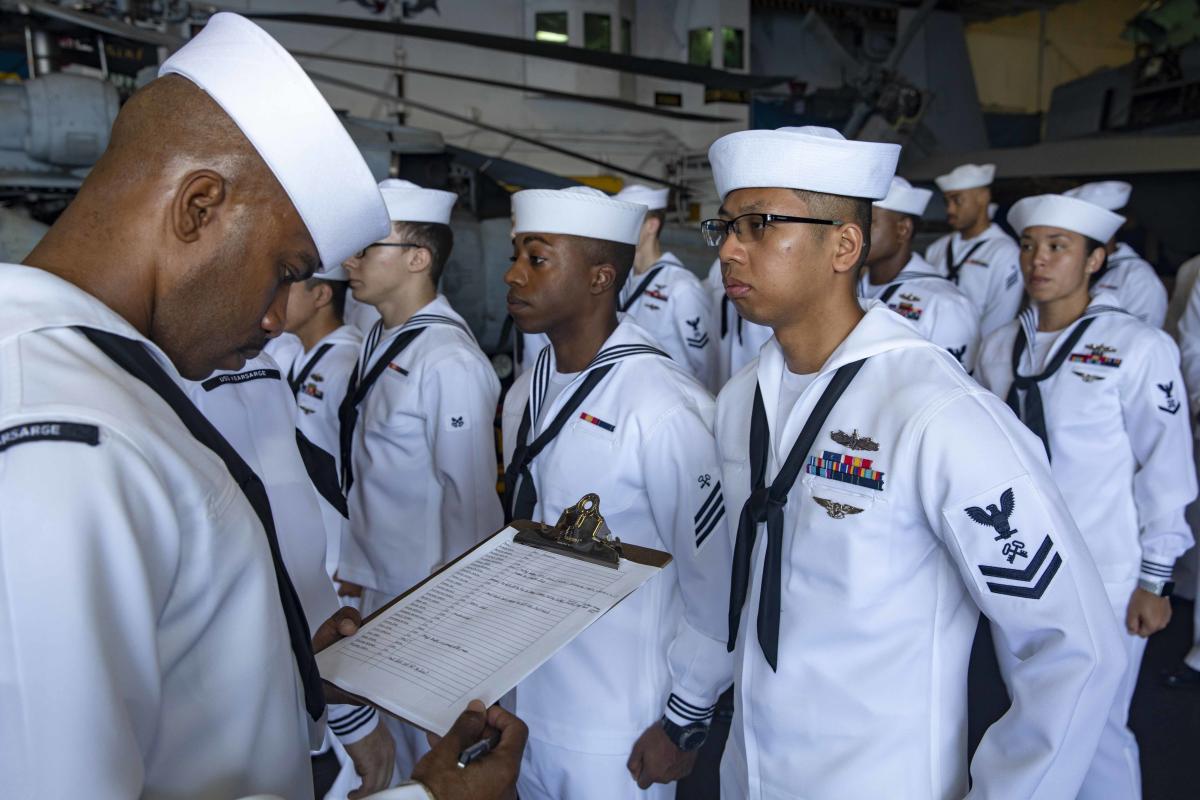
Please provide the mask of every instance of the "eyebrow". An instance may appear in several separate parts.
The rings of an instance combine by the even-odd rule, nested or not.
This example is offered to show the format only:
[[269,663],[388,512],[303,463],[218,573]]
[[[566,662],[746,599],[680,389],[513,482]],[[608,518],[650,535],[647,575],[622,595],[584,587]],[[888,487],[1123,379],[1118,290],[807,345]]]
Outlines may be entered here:
[[547,240],[540,236],[531,234],[527,234],[522,237],[521,242],[522,244],[527,245],[534,242],[539,242],[547,246],[552,247],[553,245]]

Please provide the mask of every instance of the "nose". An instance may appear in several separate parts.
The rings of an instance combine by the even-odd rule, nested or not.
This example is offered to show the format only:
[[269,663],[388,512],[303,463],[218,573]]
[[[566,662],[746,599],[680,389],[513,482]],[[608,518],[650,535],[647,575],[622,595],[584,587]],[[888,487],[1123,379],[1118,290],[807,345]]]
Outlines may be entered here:
[[722,265],[722,273],[724,278],[727,272],[726,265],[730,262],[739,262],[744,260],[745,249],[737,239],[731,230],[722,242],[718,250],[718,257]]
[[274,338],[283,332],[286,326],[287,316],[287,305],[289,293],[287,283],[276,292],[261,321],[261,326],[270,338]]
[[520,258],[511,264],[504,276],[504,283],[511,288],[516,288],[526,285],[526,278]]

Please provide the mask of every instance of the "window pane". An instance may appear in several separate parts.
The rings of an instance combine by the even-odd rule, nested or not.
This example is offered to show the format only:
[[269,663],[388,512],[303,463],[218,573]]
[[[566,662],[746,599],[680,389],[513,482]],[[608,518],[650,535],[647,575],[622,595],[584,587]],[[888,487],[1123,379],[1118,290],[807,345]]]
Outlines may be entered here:
[[724,48],[724,68],[742,69],[744,65],[744,30],[724,26],[723,30]]
[[696,66],[711,66],[712,56],[713,32],[712,28],[700,28],[689,31],[688,64]]
[[621,53],[628,55],[632,53],[632,21],[623,17],[621,21]]
[[569,40],[568,33],[568,14],[564,12],[544,12],[535,14],[535,37],[537,41],[566,44]]
[[584,45],[586,49],[605,51],[610,51],[612,39],[611,24],[611,16],[604,14],[584,13]]

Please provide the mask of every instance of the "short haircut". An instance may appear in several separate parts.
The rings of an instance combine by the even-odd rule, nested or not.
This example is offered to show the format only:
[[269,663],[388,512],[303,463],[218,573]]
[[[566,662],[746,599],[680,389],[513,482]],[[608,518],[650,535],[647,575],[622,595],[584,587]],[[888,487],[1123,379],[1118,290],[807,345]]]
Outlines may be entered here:
[[409,242],[417,245],[429,251],[431,255],[430,277],[436,287],[440,279],[453,248],[453,234],[449,225],[440,223],[393,222],[393,228],[395,232],[402,235]]
[[314,277],[305,281],[306,288],[311,291],[321,284],[328,285],[332,293],[329,306],[339,322],[344,320],[345,305],[348,288],[348,281],[338,280],[326,280],[319,277]]
[[615,284],[618,294],[623,287],[633,266],[636,250],[636,245],[600,239],[579,236],[575,237],[580,243],[582,252],[589,267],[600,264],[610,264],[616,268],[617,272]]
[[1088,236],[1083,235],[1085,247],[1085,259],[1089,256],[1097,249],[1101,249],[1104,253],[1100,266],[1089,278],[1089,285],[1093,285],[1099,280],[1101,271],[1103,271],[1107,263],[1108,254],[1106,244]]
[[[865,264],[871,245],[870,235],[872,203],[870,199],[836,195],[795,189],[794,193],[805,202],[811,214],[818,217],[855,223],[861,228],[863,235],[863,244],[859,262],[855,266],[855,270]],[[824,235],[826,229],[819,226],[818,230]]]

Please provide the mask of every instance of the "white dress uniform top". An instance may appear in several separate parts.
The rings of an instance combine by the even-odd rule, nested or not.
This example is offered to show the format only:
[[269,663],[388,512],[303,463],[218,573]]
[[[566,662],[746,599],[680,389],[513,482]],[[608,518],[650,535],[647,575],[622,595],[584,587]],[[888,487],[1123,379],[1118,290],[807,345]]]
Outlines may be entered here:
[[[1192,282],[1188,290],[1188,299],[1178,324],[1178,341],[1181,354],[1182,371],[1193,415],[1200,409],[1200,281],[1194,279],[1194,274],[1200,267],[1200,257],[1194,257],[1179,270],[1181,275],[1189,265],[1188,273],[1192,273]],[[1200,670],[1200,610],[1195,610],[1193,645],[1184,660],[1191,669]],[[1185,563],[1190,562],[1189,566],[1193,571],[1193,585],[1182,587],[1182,594],[1193,592],[1200,597],[1200,570],[1196,570],[1194,552],[1184,558]],[[1193,506],[1192,513],[1197,513]],[[1194,446],[1198,444],[1193,438]]]
[[[159,349],[94,297],[43,271],[4,264],[0,277],[9,304],[0,319],[5,391],[0,392],[0,566],[5,594],[0,603],[0,765],[9,795],[41,797],[227,798],[265,792],[301,799],[312,795],[308,722],[324,717],[324,702],[302,609],[283,565],[272,554],[273,524],[242,461],[188,402],[174,367]],[[239,127],[288,194],[327,268],[387,232],[385,208],[359,150],[299,65],[261,29],[238,15],[221,13],[161,66],[159,75],[178,74],[208,93]]]
[[[711,301],[704,285],[672,252],[667,252],[643,274],[631,273],[619,296],[619,310],[630,315],[640,326],[651,334],[667,354],[707,387],[714,381],[717,368],[717,347],[710,334]],[[636,183],[624,188],[613,197],[618,200],[645,205],[649,211],[664,211],[668,205],[669,189],[654,189]]]
[[[972,797],[1058,799],[1073,796],[1088,765],[1124,660],[1095,566],[1047,470],[1037,442],[999,401],[972,381],[948,353],[919,335],[879,301],[867,301],[866,314],[815,375],[789,374],[778,341],[770,339],[758,360],[734,377],[718,397],[717,430],[728,507],[740,511],[729,617],[735,649],[737,700],[721,773],[723,798],[869,798],[963,798],[968,791],[966,694],[968,660],[980,609],[992,620],[1001,641],[1025,659],[1015,673],[1013,708],[987,731],[974,757]],[[828,129],[738,132],[719,139],[708,152],[720,196],[744,187],[782,186],[877,199],[886,194],[899,147],[845,140]],[[1018,531],[1039,540],[1019,562],[1009,561],[1004,541]],[[995,512],[981,524],[975,513],[986,507]]]
[[[356,370],[360,381],[374,372],[378,376],[359,403],[357,425],[341,434],[351,439],[348,536],[344,538],[338,577],[372,590],[364,595],[364,612],[368,613],[428,576],[433,568],[446,563],[501,527],[502,515],[496,489],[497,472],[493,422],[499,399],[499,380],[462,319],[440,294],[402,325],[385,331],[380,321],[363,343]],[[406,348],[390,356],[389,349],[415,331]],[[343,475],[347,466],[343,451]]]
[[870,283],[869,274],[864,268],[859,284],[860,297],[879,300],[914,326],[920,334],[949,352],[970,372],[974,367],[979,344],[979,324],[978,313],[971,301],[956,287],[941,276],[919,254],[913,253],[909,261],[896,278],[887,284],[875,285]]
[[[1162,328],[1167,314],[1168,300],[1166,289],[1153,267],[1126,243],[1118,242],[1102,270],[1093,277],[1092,296],[1104,293],[1114,295],[1119,306],[1153,327]],[[1086,201],[1109,211],[1117,212],[1127,205],[1132,189],[1129,183],[1120,180],[1088,183],[1067,191],[1063,195]]]
[[[914,324],[920,333],[952,354],[969,373],[973,368],[979,342],[978,314],[970,300],[955,286],[947,281],[916,253],[912,253],[908,262],[891,282],[876,285],[871,283],[869,269],[862,269],[859,286],[859,296],[883,301],[891,309]],[[932,194],[930,190],[913,187],[905,178],[893,177],[886,198],[874,202],[873,206],[919,219],[924,213]]]
[[[278,534],[280,549],[313,632],[340,607],[334,587],[326,568],[328,504],[318,493],[298,447],[296,432],[296,409],[288,386],[276,362],[266,354],[249,360],[237,371],[219,371],[203,381],[187,383],[190,398],[262,480],[269,498]],[[373,730],[379,719],[370,706],[330,705],[328,715],[329,726],[344,744],[355,743]],[[337,472],[331,471],[325,477],[336,491]]]
[[[572,411],[570,420],[528,466],[537,493],[532,519],[552,521],[587,493],[599,494],[602,512],[615,535],[628,542],[670,552],[675,559],[663,574],[612,610],[518,686],[516,712],[529,725],[531,742],[520,784],[521,797],[610,799],[643,796],[624,767],[639,735],[665,712],[679,725],[710,717],[720,691],[727,687],[732,673],[724,642],[725,591],[729,566],[729,545],[712,423],[713,401],[704,389],[662,352],[647,332],[626,318],[611,335],[586,370],[572,377],[550,402],[545,395],[557,368],[552,346],[543,351],[534,370],[521,376],[506,395],[503,416],[504,463],[512,464],[523,414],[530,414],[529,442],[544,434],[592,373],[607,366],[613,367]],[[656,784],[650,795],[670,796],[674,788]],[[564,784],[574,770],[581,770],[569,792]]]
[[[981,336],[985,337],[992,331],[1014,319],[1020,307],[1023,295],[1023,281],[1019,267],[1019,252],[1016,242],[993,222],[979,235],[967,240],[957,231],[939,238],[925,251],[925,258],[939,273],[956,284],[975,305],[981,315],[980,324]],[[994,179],[995,166],[965,164],[935,180],[943,192],[989,186]]]
[[133,378],[72,326],[86,326],[142,344],[173,381],[184,383],[163,353],[99,301],[63,280],[33,268],[3,264],[0,276],[8,311],[0,317],[0,356],[5,364],[0,399],[0,634],[0,764],[8,797],[230,798],[263,791],[300,799],[313,794],[304,702],[263,526],[219,458],[192,436],[171,407],[149,387]]
[[[1117,306],[1114,296],[1097,296],[1080,319],[1060,332],[1038,332],[1036,306],[1026,310],[1019,320],[992,334],[985,342],[978,371],[981,383],[1005,399],[1044,443],[1057,482],[1097,564],[1117,623],[1123,626],[1130,600],[1140,578],[1154,582],[1170,579],[1176,559],[1194,543],[1183,510],[1197,496],[1187,401],[1176,345],[1167,334],[1141,322]],[[1079,796],[1082,800],[1140,798],[1141,782],[1137,742],[1127,726],[1128,712],[1147,639],[1128,633],[1124,636],[1129,664]],[[1017,231],[1040,224],[1070,230],[1104,243],[1125,220],[1119,215],[1075,197],[1045,195],[1022,199],[1010,210],[1009,221]],[[1001,653],[1000,664],[1007,676],[1015,657]]]

